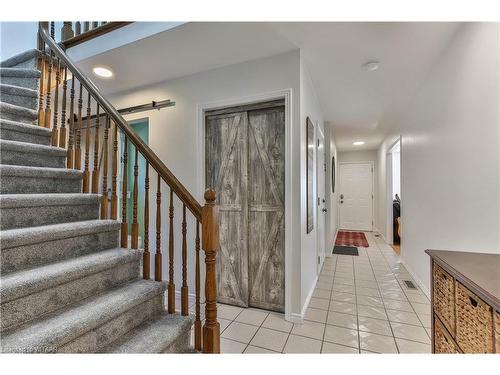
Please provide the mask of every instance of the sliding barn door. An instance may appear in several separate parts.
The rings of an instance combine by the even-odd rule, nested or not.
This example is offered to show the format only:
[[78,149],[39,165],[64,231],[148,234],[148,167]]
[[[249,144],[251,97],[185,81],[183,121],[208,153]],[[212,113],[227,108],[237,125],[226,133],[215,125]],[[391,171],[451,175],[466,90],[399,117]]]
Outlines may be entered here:
[[246,307],[248,306],[248,264],[247,237],[248,219],[246,198],[247,194],[247,112],[207,116],[206,121],[206,185],[216,189],[220,215],[220,226],[219,230],[221,247],[217,259],[218,287],[218,298],[220,302]]
[[250,306],[284,312],[285,290],[284,253],[284,198],[285,194],[284,179],[284,151],[285,106],[272,103],[263,106],[239,107],[237,111],[218,111],[206,116],[206,177],[207,187],[213,187],[217,193],[217,202],[220,212],[220,238],[221,250],[217,259],[218,279],[218,298],[220,302],[241,306]]
[[248,116],[249,120],[248,133],[248,167],[249,247],[249,285],[250,289],[249,302],[251,306],[284,312],[285,293],[284,254],[284,159],[285,150],[284,139],[285,112],[283,107],[269,109],[250,111]]

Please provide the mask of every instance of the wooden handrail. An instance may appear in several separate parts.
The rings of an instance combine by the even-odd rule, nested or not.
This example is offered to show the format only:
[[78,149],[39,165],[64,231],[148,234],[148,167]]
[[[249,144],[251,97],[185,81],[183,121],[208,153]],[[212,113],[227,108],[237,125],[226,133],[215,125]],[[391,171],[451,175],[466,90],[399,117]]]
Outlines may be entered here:
[[47,30],[40,23],[39,28],[39,35],[56,57],[60,59],[64,64],[99,104],[115,123],[125,134],[147,161],[176,194],[196,218],[201,221],[201,206],[197,201],[146,143],[142,140],[128,124],[127,122],[107,99],[101,93],[95,85],[74,63],[67,55],[64,51],[51,37]]
[[88,41],[110,32],[119,28],[129,25],[134,22],[109,22],[105,24],[89,30],[85,32],[62,41],[61,43],[65,49],[67,49]]

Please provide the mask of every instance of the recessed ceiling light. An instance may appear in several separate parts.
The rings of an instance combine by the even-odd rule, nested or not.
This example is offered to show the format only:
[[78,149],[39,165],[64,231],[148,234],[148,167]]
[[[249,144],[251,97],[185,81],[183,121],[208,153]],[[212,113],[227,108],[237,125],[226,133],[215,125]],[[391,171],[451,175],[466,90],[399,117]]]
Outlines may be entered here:
[[93,68],[93,73],[98,76],[102,78],[110,78],[113,76],[113,72],[108,68],[100,66],[97,66]]
[[379,69],[380,65],[381,64],[377,61],[369,61],[365,63],[362,66],[365,70],[370,71],[375,71]]
[[353,142],[353,145],[356,146],[360,146],[365,144],[365,142],[363,141],[357,141]]

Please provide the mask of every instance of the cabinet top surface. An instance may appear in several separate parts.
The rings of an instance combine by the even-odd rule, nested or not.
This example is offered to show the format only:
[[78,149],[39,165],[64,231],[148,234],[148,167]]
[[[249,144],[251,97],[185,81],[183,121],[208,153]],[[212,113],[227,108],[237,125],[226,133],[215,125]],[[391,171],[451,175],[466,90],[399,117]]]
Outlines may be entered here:
[[471,284],[474,288],[473,292],[483,294],[483,298],[489,299],[497,308],[500,308],[500,254],[495,254],[477,253],[454,251],[434,250],[426,250],[427,254],[447,265],[451,268],[454,275],[460,282],[467,284]]

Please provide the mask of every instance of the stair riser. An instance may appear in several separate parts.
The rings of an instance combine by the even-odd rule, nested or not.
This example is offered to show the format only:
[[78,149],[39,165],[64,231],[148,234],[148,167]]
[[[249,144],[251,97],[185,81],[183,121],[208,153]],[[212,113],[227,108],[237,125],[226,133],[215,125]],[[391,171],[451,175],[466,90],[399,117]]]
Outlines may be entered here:
[[84,255],[103,250],[114,248],[118,246],[118,230],[107,231],[66,238],[10,248],[6,249],[4,247],[0,253],[1,258],[1,272],[5,273],[17,271],[62,260]]
[[30,69],[36,69],[37,63],[37,58],[31,58],[21,61],[18,62],[14,64],[10,64],[7,66],[13,68]]
[[79,221],[90,220],[99,218],[99,205],[97,200],[94,204],[71,205],[57,205],[29,207],[3,208],[0,220],[0,229],[5,230],[17,228],[23,228],[27,227]]
[[174,342],[162,351],[162,353],[187,353],[192,351],[191,346],[191,330],[188,330],[188,331],[179,336]]
[[39,79],[34,77],[22,77],[6,76],[2,76],[1,79],[2,83],[5,84],[22,87],[32,89],[38,90],[39,88],[38,83]]
[[87,352],[94,353],[98,352],[103,348],[142,323],[158,315],[163,310],[163,298],[161,294],[155,296],[147,301],[136,306],[120,315],[116,318],[109,321],[97,328],[84,334],[71,342],[65,344],[58,347],[57,351],[63,353],[83,353]]
[[0,186],[0,194],[25,194],[48,193],[80,193],[82,190],[82,180],[80,179],[39,177],[33,176],[9,176],[1,175],[2,183]]
[[30,109],[35,110],[37,110],[38,106],[38,98],[36,97],[31,96],[13,95],[2,92],[1,94],[1,98],[2,102],[11,104]]
[[30,153],[14,150],[10,150],[3,148],[0,151],[0,158],[1,164],[15,165],[27,166],[40,167],[61,168],[65,167],[66,161],[66,156],[59,156],[51,155],[40,153]]
[[139,267],[140,263],[139,260],[126,263],[104,271],[97,273],[36,293],[7,302],[0,305],[1,318],[1,330],[14,328],[19,325],[30,321],[43,315],[102,292],[108,289],[126,282],[137,278],[139,274]]
[[12,129],[8,129],[0,128],[0,139],[8,140],[44,145],[50,145],[51,141],[51,135],[45,136],[23,132],[16,131]]

